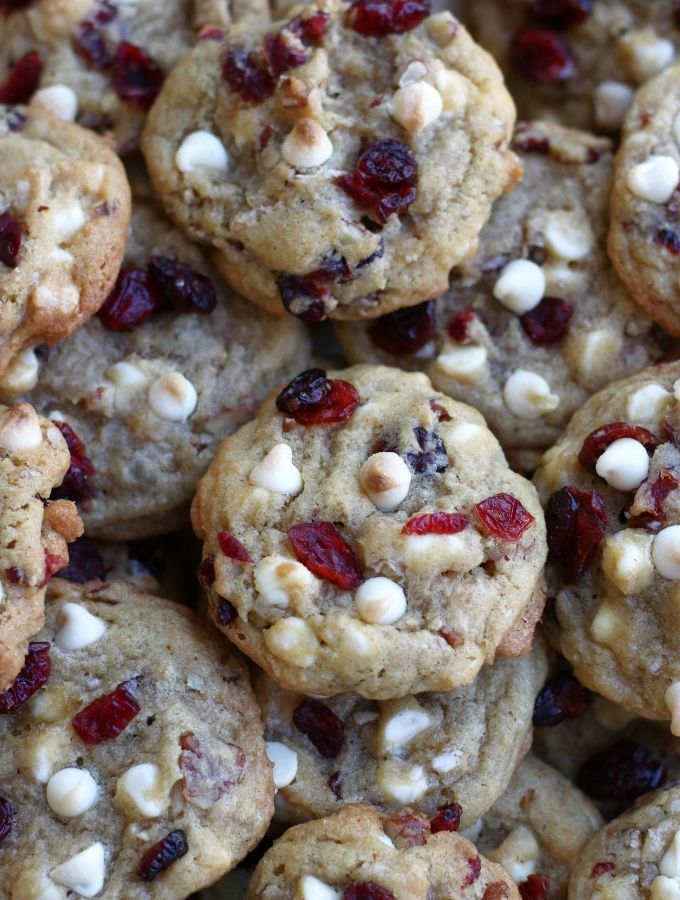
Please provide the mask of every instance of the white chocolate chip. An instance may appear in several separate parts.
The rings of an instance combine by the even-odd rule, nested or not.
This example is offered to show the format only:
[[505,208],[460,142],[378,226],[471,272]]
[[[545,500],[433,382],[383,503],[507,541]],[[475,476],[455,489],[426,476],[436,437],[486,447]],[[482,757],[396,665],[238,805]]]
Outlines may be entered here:
[[333,153],[333,146],[324,129],[315,120],[303,117],[297,120],[291,131],[283,141],[281,151],[283,158],[292,166],[296,168],[314,168],[322,165],[330,159]]
[[519,418],[534,420],[559,407],[560,399],[558,395],[553,394],[547,381],[541,376],[528,370],[518,369],[507,379],[503,389],[504,400],[509,410]]
[[381,762],[378,766],[376,773],[376,782],[386,798],[390,802],[402,805],[413,803],[419,800],[427,790],[428,783],[423,766],[419,765],[410,767],[395,758]]
[[473,382],[486,365],[487,361],[487,351],[485,347],[479,346],[457,346],[448,342],[444,349],[436,359],[435,366],[446,375],[464,383]]
[[67,241],[75,235],[82,227],[85,222],[85,214],[81,205],[77,202],[73,201],[63,207],[55,209],[53,216],[53,223],[58,241]]
[[661,875],[653,880],[650,887],[650,900],[680,900],[680,879],[671,878]]
[[105,875],[104,848],[102,843],[98,842],[91,845],[51,871],[50,876],[52,880],[72,890],[86,898],[94,897],[103,889]]
[[371,652],[371,643],[367,636],[368,630],[365,625],[357,621],[351,619],[344,622],[341,631],[341,648],[342,652],[350,656],[367,657]]
[[581,260],[591,252],[594,241],[592,231],[589,224],[582,216],[566,211],[554,211],[548,214],[545,225],[544,236],[547,248],[555,255],[561,259],[568,262]]
[[417,133],[423,130],[439,118],[443,109],[442,97],[438,90],[426,81],[421,80],[407,84],[396,91],[393,96],[388,108],[390,115],[410,133]]
[[470,95],[470,85],[468,80],[457,71],[440,66],[436,69],[434,78],[436,86],[442,98],[444,109],[448,112],[461,114],[465,111]]
[[75,284],[68,284],[57,287],[41,282],[35,288],[33,295],[33,302],[36,307],[46,313],[51,312],[65,313],[70,311],[74,311],[78,308],[80,293]]
[[255,466],[250,473],[249,480],[253,485],[278,493],[294,496],[301,492],[303,485],[301,474],[292,461],[292,449],[286,443],[279,443],[273,447],[260,463]]
[[653,578],[654,572],[651,555],[653,536],[634,530],[627,529],[612,535],[607,535],[604,541],[601,566],[606,576],[622,593],[628,594],[637,593],[649,585]]
[[664,854],[659,864],[659,872],[663,875],[672,878],[680,877],[680,831],[676,831],[670,845]]
[[266,744],[266,752],[267,756],[273,765],[273,779],[275,787],[278,789],[284,788],[293,782],[296,776],[298,768],[298,756],[296,752],[281,742],[269,741]]
[[152,410],[162,419],[177,422],[186,421],[196,409],[198,397],[195,387],[180,372],[172,372],[161,376],[152,383],[148,391],[148,403]]
[[55,741],[54,736],[50,741],[50,733],[39,741],[34,740],[22,746],[17,756],[17,767],[24,776],[37,783],[46,784],[53,773],[55,756]]
[[398,754],[401,749],[409,744],[412,740],[432,726],[432,719],[425,709],[423,709],[414,697],[408,697],[397,700],[384,702],[381,706],[381,711],[377,731],[377,739],[381,753]]
[[205,693],[205,682],[203,678],[195,673],[188,673],[186,680],[186,684],[189,689],[199,693]]
[[355,602],[358,614],[363,621],[370,624],[391,625],[401,619],[407,609],[407,602],[403,589],[393,581],[381,576],[365,580],[357,589],[355,595]]
[[662,529],[654,538],[652,549],[652,559],[657,572],[663,577],[672,581],[680,580],[680,525],[675,525]]
[[671,715],[671,722],[670,729],[672,734],[678,738],[680,735],[680,681],[674,681],[666,691],[664,697],[666,705]]
[[297,884],[296,891],[293,900],[340,900],[341,896],[341,892],[334,889],[322,881],[313,876],[305,875],[300,878]]
[[263,632],[263,636],[265,643],[272,654],[282,661],[304,668],[310,666],[315,662],[320,645],[315,633],[306,621],[298,617],[288,617],[279,620]]
[[672,196],[678,184],[680,169],[677,162],[673,157],[665,155],[652,155],[645,161],[632,168],[627,174],[627,185],[630,191],[640,199],[658,204],[665,204]]
[[379,841],[392,849],[396,849],[394,844],[392,840],[390,839],[388,835],[383,833],[376,835],[376,836]]
[[647,478],[649,470],[649,457],[645,448],[640,442],[630,438],[623,438],[613,441],[596,461],[596,473],[611,486],[618,490],[627,491],[637,489],[643,481]]
[[48,805],[57,815],[67,818],[76,817],[88,810],[94,805],[98,794],[97,784],[88,770],[70,767],[59,770],[53,774],[47,783],[46,794]]
[[371,455],[362,465],[358,476],[361,486],[376,508],[384,512],[394,511],[406,497],[410,488],[411,478],[410,470],[402,458],[397,453],[384,451]]
[[537,306],[544,297],[546,286],[545,276],[542,268],[532,261],[525,259],[517,259],[507,264],[502,271],[494,286],[493,295],[507,308],[518,315],[522,315]]
[[633,100],[634,90],[630,86],[620,82],[612,81],[604,81],[596,88],[594,96],[594,117],[599,130],[610,131],[618,131],[623,123],[626,114]]
[[39,420],[36,411],[27,403],[23,402],[0,413],[0,449],[13,453],[38,447],[42,441],[42,433]]
[[33,95],[30,102],[32,106],[37,106],[47,110],[61,120],[71,122],[75,121],[78,111],[78,96],[72,88],[63,84],[55,84],[37,90]]
[[300,605],[307,599],[312,599],[319,593],[319,583],[312,573],[302,564],[295,560],[279,555],[271,555],[263,558],[257,565],[255,571],[255,586],[258,593],[267,605],[282,608]]
[[421,80],[427,76],[428,72],[427,66],[421,61],[416,60],[411,62],[410,62],[398,80],[399,87],[405,87],[405,86]]
[[59,609],[57,620],[60,627],[54,638],[54,642],[59,649],[66,651],[78,650],[91,645],[102,637],[106,630],[106,625],[103,620],[93,615],[82,605],[71,602],[66,602]]
[[115,389],[114,404],[116,410],[123,411],[129,408],[131,402],[138,393],[147,388],[149,381],[148,376],[136,362],[122,361],[109,366],[105,373],[106,379],[112,383]]
[[622,631],[623,623],[619,614],[614,606],[608,601],[601,602],[601,604],[590,626],[590,632],[595,641],[606,645],[610,645],[616,641],[617,636]]
[[433,770],[441,774],[446,774],[452,771],[458,766],[462,759],[462,753],[457,750],[451,750],[435,755],[430,762]]
[[650,29],[631,30],[619,40],[619,49],[633,78],[638,84],[642,84],[656,75],[672,63],[675,55],[674,45],[671,41],[660,37]]
[[519,825],[511,831],[500,845],[486,854],[492,860],[503,866],[515,882],[521,883],[536,871],[538,860],[540,856],[540,848],[532,830],[525,825]]
[[229,165],[229,156],[223,143],[213,134],[204,130],[199,130],[188,135],[184,138],[175,155],[175,164],[181,172],[188,173],[200,168],[211,169],[220,172],[227,172]]
[[640,388],[629,397],[627,403],[627,420],[636,423],[652,423],[657,421],[663,414],[672,396],[669,392],[659,385],[655,384],[650,384]]
[[457,534],[447,535],[412,535],[404,536],[404,561],[410,573],[428,575],[434,572],[443,572],[447,571],[462,572],[470,571],[485,561],[481,538],[477,530],[467,529]]
[[0,386],[5,394],[19,395],[30,390],[37,384],[39,372],[39,362],[34,348],[28,348],[15,356],[7,369],[0,379]]
[[119,777],[116,784],[115,802],[121,807],[132,817],[137,816],[143,819],[153,818],[162,814],[167,808],[169,801],[164,794],[160,770],[154,763],[141,763],[130,768]]

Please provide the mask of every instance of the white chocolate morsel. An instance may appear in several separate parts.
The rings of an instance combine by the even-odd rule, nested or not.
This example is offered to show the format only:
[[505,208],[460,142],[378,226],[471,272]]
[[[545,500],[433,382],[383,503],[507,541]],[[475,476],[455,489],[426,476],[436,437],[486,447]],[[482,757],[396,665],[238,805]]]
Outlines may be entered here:
[[0,449],[12,453],[36,448],[42,443],[42,433],[38,416],[30,404],[23,402],[0,413]]
[[629,397],[627,403],[627,420],[636,423],[656,422],[662,415],[672,397],[671,393],[659,385],[655,384],[649,384],[640,388]]
[[229,158],[227,150],[221,140],[210,132],[202,130],[191,133],[184,138],[175,155],[175,164],[181,172],[188,173],[198,169],[210,169],[220,172],[227,172],[229,165]]
[[164,791],[161,776],[160,769],[153,763],[142,763],[131,767],[118,778],[116,785],[115,802],[120,807],[131,817],[138,817],[144,819],[154,818],[162,814],[168,806],[169,800]]
[[605,599],[600,605],[590,626],[590,631],[594,640],[605,645],[610,645],[614,643],[623,630],[624,623],[616,607],[610,602]]
[[557,257],[567,262],[577,261],[583,259],[591,252],[594,242],[594,238],[589,224],[585,218],[574,213],[565,210],[550,212],[547,217],[544,229],[545,246]]
[[406,697],[399,700],[386,701],[381,704],[381,708],[376,737],[381,753],[396,754],[416,737],[431,727],[433,723],[429,714],[420,705],[414,697]]
[[319,582],[307,567],[297,561],[281,555],[272,555],[263,558],[257,565],[255,569],[255,587],[259,595],[267,605],[281,608],[296,607],[308,599],[314,599],[319,593]]
[[391,625],[401,619],[407,609],[407,602],[403,589],[393,581],[385,577],[379,576],[365,580],[357,589],[355,595],[355,604],[360,618],[365,622],[370,624]]
[[334,889],[324,882],[314,876],[306,875],[300,878],[297,884],[295,894],[293,900],[340,900],[342,895],[340,891]]
[[659,870],[660,874],[670,878],[680,877],[680,831],[676,831],[668,848],[661,859],[659,866]]
[[131,402],[138,393],[147,388],[149,381],[149,377],[136,362],[121,361],[110,366],[105,373],[105,378],[113,384],[115,389],[114,404],[118,411],[123,411],[129,408]]
[[652,547],[652,559],[657,572],[664,578],[675,581],[680,579],[680,525],[673,525],[663,529],[655,536]]
[[650,900],[680,900],[680,879],[667,877],[660,875],[653,880],[650,887]]
[[287,786],[293,782],[296,776],[298,767],[298,756],[296,752],[281,742],[274,741],[266,742],[266,754],[273,766],[273,779],[275,787],[279,789]]
[[630,438],[621,438],[611,443],[598,459],[596,463],[596,473],[611,486],[618,490],[627,491],[636,489],[647,478],[649,470],[649,457],[645,448],[640,442]]
[[76,92],[69,86],[62,84],[55,84],[37,90],[31,97],[31,106],[37,106],[45,109],[63,121],[75,121],[78,111],[78,98]]
[[387,512],[396,509],[406,497],[410,488],[411,478],[410,470],[402,458],[397,453],[384,451],[373,454],[363,463],[359,472],[359,482],[364,491],[379,511]]
[[396,849],[394,844],[388,835],[383,833],[376,836],[379,841],[392,849]]
[[34,348],[28,348],[15,356],[7,369],[0,379],[0,388],[5,394],[18,395],[34,388],[38,380],[39,370],[39,362]]
[[431,766],[434,771],[441,774],[445,774],[454,770],[459,765],[462,760],[463,755],[461,751],[457,750],[451,750],[440,753],[434,756],[431,761]]
[[85,769],[69,767],[60,770],[54,773],[46,784],[46,796],[49,807],[58,815],[67,818],[79,816],[93,806],[97,798],[98,792],[98,787],[90,772]]
[[35,307],[45,312],[57,312],[64,313],[77,310],[81,294],[75,284],[67,284],[56,287],[42,281],[35,288],[33,294],[33,303]]
[[398,83],[399,87],[404,87],[408,85],[421,80],[427,76],[429,69],[421,60],[416,60],[411,62],[410,62],[400,77]]
[[633,100],[634,90],[630,86],[620,82],[612,81],[604,81],[596,88],[594,94],[594,115],[596,124],[600,130],[609,131],[618,131]]
[[52,219],[57,239],[61,241],[66,241],[73,237],[82,227],[85,222],[85,213],[80,203],[74,201],[61,207],[54,208]]
[[314,168],[322,165],[330,159],[333,153],[333,146],[325,130],[313,119],[304,117],[297,120],[291,131],[284,140],[281,147],[281,152],[285,161],[295,168]]
[[288,617],[279,620],[263,632],[263,639],[270,652],[280,660],[304,668],[310,666],[314,663],[317,657],[320,645],[315,633],[306,621],[298,617]]
[[665,155],[652,155],[645,161],[632,168],[627,174],[627,185],[630,191],[640,199],[658,204],[665,204],[671,197],[677,187],[680,174],[680,167],[673,157]]
[[388,801],[402,805],[414,803],[420,799],[427,790],[428,783],[424,768],[420,765],[410,766],[395,758],[391,758],[380,763],[377,768],[376,775],[376,783]]
[[651,554],[653,536],[637,530],[625,529],[617,533],[606,536],[603,547],[601,565],[606,576],[622,593],[629,594],[641,591],[650,584],[654,576],[654,570]]
[[428,575],[434,572],[469,572],[484,561],[481,537],[478,532],[469,529],[457,534],[445,535],[408,535],[403,537],[403,559],[410,574],[419,574]]
[[152,383],[148,391],[148,402],[150,407],[159,417],[168,421],[186,421],[196,409],[198,399],[195,387],[180,372],[172,372],[161,376]]
[[680,736],[680,681],[674,681],[666,691],[664,697],[666,705],[671,715],[671,723],[670,727],[671,733],[677,737]]
[[507,264],[502,271],[494,286],[493,295],[507,308],[518,315],[522,315],[537,306],[543,298],[546,290],[546,280],[542,268],[532,261],[525,259],[517,259]]
[[550,386],[544,378],[536,373],[518,368],[506,381],[503,390],[503,395],[506,405],[511,412],[519,418],[530,420],[537,419],[558,407],[560,402],[559,396],[552,393]]
[[482,346],[457,346],[451,343],[447,343],[435,362],[436,368],[446,375],[464,383],[473,382],[486,365],[488,356],[486,348]]
[[420,79],[400,87],[394,94],[389,107],[391,117],[411,133],[417,133],[425,129],[439,118],[443,110],[443,101],[440,92],[428,82]]
[[487,853],[488,858],[504,867],[514,881],[520,883],[527,879],[529,875],[535,873],[540,855],[540,847],[532,830],[524,825],[517,825],[499,846]]
[[440,65],[435,70],[434,78],[435,84],[442,98],[444,111],[463,114],[470,98],[470,83],[461,73]]
[[52,870],[49,875],[53,881],[70,889],[83,897],[88,898],[96,896],[103,889],[105,874],[105,860],[104,847],[102,843],[96,842]]
[[60,627],[54,638],[55,645],[64,651],[73,651],[89,646],[101,638],[106,630],[106,625],[103,620],[93,615],[82,605],[71,602],[66,602],[60,607],[57,617],[57,622]]
[[619,41],[618,50],[624,61],[632,78],[639,84],[643,84],[669,66],[673,61],[675,54],[674,46],[671,41],[659,36],[653,29],[629,30]]
[[279,443],[272,448],[262,461],[257,464],[250,472],[249,481],[254,485],[278,493],[294,496],[301,492],[303,485],[302,476],[292,460],[292,449],[286,443]]

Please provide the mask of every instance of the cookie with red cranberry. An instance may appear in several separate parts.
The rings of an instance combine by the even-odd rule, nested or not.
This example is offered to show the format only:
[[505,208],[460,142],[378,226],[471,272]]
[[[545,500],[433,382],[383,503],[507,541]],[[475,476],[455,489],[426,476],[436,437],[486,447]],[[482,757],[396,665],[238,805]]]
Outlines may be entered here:
[[59,121],[45,111],[0,105],[0,296],[0,384],[10,384],[23,363],[22,351],[41,342],[53,344],[70,334],[100,307],[113,283],[122,259],[130,212],[130,190],[122,164],[101,139],[79,126]]
[[672,63],[680,47],[680,18],[675,0],[547,0],[495,0],[491,4],[467,0],[467,17],[474,34],[501,64],[521,118],[546,117],[574,126],[608,134],[618,132],[636,89]]
[[513,185],[520,171],[509,145],[515,110],[495,64],[448,11],[430,16],[430,1],[322,0],[274,26],[230,33],[223,42],[203,41],[190,52],[168,78],[146,124],[143,147],[154,186],[171,216],[195,239],[214,248],[219,269],[234,288],[272,313],[288,312],[312,323],[328,316],[353,319],[371,317],[436,296],[445,288],[449,268],[472,254],[493,200]]
[[424,815],[407,809],[390,817],[368,806],[356,804],[345,807],[334,815],[290,828],[267,852],[256,868],[246,895],[247,900],[265,897],[275,900],[285,900],[294,896],[307,900],[434,900],[510,898],[519,900],[521,894],[504,868],[480,855],[472,842],[451,830],[449,822],[435,816],[431,822]]
[[21,403],[11,407],[0,406],[0,691],[5,690],[22,668],[29,638],[39,631],[43,623],[45,588],[50,577],[68,563],[67,543],[82,534],[82,525],[73,503],[65,500],[49,500],[50,496],[61,483],[69,467],[69,453],[65,442],[53,424],[39,416],[29,404]]
[[166,533],[183,526],[196,483],[205,470],[221,439],[249,419],[267,392],[291,376],[308,357],[308,337],[302,325],[290,319],[282,322],[258,312],[227,289],[200,252],[154,208],[139,203],[134,210],[123,270],[98,315],[60,346],[32,357],[31,376],[24,387],[37,382],[28,395],[39,411],[57,421],[71,443],[73,469],[65,493],[80,504],[89,537],[120,541]]
[[480,410],[516,465],[537,463],[540,452],[555,443],[572,414],[596,389],[658,360],[661,351],[651,332],[653,322],[640,311],[618,278],[607,255],[608,206],[614,166],[610,141],[545,121],[518,126],[513,144],[524,169],[523,181],[513,193],[498,200],[483,231],[477,255],[454,271],[447,292],[435,300],[364,323],[336,323],[336,331],[349,361],[382,363],[425,371],[439,390]]
[[327,695],[352,691],[377,700],[428,690],[448,690],[472,682],[483,664],[492,662],[499,647],[540,587],[545,553],[543,517],[532,485],[509,469],[499,446],[478,412],[435,391],[426,376],[385,367],[359,366],[327,375],[322,369],[307,370],[266,400],[255,419],[222,443],[197,491],[192,510],[193,528],[204,543],[203,581],[210,589],[211,615],[218,626],[284,688]]
[[266,756],[262,724],[244,664],[217,633],[182,606],[146,593],[123,581],[76,586],[57,579],[48,591],[46,626],[30,647],[28,675],[0,698],[5,715],[0,717],[3,752],[0,761],[0,830],[3,882],[13,886],[13,897],[64,897],[71,892],[83,897],[182,898],[212,883],[237,864],[264,834],[273,810],[271,768]]

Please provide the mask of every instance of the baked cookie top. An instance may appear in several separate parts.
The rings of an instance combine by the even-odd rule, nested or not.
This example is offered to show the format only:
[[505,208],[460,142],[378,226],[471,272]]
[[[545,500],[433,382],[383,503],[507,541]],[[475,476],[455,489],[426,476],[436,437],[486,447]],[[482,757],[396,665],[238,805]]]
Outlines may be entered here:
[[449,12],[430,15],[429,0],[382,6],[376,15],[368,0],[352,3],[329,0],[307,6],[289,21],[228,34],[223,41],[202,40],[169,76],[147,122],[142,146],[155,188],[173,219],[193,237],[215,249],[218,268],[233,287],[271,312],[290,312],[306,320],[373,317],[442,293],[450,267],[472,254],[493,200],[515,183],[521,171],[509,146],[515,111],[496,65]]
[[185,608],[140,591],[122,581],[78,586],[55,580],[49,589],[46,627],[33,645],[31,680],[0,720],[3,753],[0,762],[0,810],[3,882],[0,897],[64,899],[68,894],[132,898],[183,897],[212,882],[235,865],[260,840],[271,818],[273,787],[262,734],[262,725],[245,666],[218,635]]

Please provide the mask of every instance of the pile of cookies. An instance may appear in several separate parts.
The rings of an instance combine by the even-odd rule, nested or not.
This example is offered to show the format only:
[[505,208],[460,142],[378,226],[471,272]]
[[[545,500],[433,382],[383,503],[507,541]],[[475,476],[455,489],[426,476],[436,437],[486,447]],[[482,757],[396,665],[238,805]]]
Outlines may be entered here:
[[680,900],[680,176],[680,6],[671,0],[462,0],[432,8],[430,0],[146,0],[0,0],[0,900],[243,900]]

